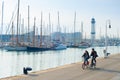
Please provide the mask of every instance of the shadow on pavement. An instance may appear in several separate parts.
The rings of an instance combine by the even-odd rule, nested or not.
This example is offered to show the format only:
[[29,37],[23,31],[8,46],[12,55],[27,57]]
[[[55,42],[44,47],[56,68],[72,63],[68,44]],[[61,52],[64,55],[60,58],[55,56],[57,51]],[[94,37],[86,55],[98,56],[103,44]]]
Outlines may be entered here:
[[93,68],[95,69],[91,68],[89,69],[92,70],[96,70],[94,71],[98,70],[96,71],[108,72],[116,73],[120,73],[120,71],[116,70],[107,69],[101,68]]
[[38,74],[29,74],[29,76],[33,76],[34,77],[38,76]]

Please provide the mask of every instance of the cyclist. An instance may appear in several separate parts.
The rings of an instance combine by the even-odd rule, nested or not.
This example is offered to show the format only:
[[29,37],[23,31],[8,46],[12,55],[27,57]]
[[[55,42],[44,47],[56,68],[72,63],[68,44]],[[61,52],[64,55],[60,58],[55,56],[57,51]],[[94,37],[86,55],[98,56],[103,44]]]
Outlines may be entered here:
[[[92,49],[90,57],[91,56],[92,56],[91,63],[91,67],[93,64],[93,62],[94,60],[96,64],[96,61],[96,57],[98,57],[97,53],[94,49],[93,47]],[[95,67],[96,65],[95,63]]]
[[84,53],[82,56],[84,59],[84,64],[87,64],[85,63],[89,64],[88,60],[90,56],[89,57],[89,53],[86,49]]

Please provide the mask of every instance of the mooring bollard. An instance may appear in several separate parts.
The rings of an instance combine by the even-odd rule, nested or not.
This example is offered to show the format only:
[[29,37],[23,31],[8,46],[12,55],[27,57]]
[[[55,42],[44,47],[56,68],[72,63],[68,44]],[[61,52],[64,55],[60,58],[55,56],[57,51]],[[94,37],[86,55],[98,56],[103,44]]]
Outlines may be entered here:
[[107,56],[111,55],[109,54],[111,53],[107,53]]
[[26,76],[27,75],[29,70],[30,71],[33,69],[29,67],[24,68],[26,67],[23,68],[23,72]]

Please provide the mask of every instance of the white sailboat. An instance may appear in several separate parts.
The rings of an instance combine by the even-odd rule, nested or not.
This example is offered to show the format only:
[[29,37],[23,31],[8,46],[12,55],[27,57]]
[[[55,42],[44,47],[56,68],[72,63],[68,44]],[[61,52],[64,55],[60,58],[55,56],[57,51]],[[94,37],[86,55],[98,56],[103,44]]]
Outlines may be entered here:
[[91,46],[89,44],[85,42],[81,42],[78,47],[79,48],[87,48]]
[[72,48],[78,48],[78,45],[76,39],[76,11],[74,14],[74,26],[72,27],[74,27],[73,31],[74,29],[73,36],[71,36],[71,40],[72,39],[70,44],[69,47]]
[[85,40],[83,40],[83,22],[81,22],[81,41],[79,45],[78,44],[78,48],[87,48],[91,46],[86,42],[86,32],[85,35]]
[[59,18],[59,11],[58,14],[58,34],[59,36],[56,37],[59,37],[58,39],[59,39],[58,41],[56,41],[53,47],[53,50],[60,50],[67,49],[67,45],[63,44],[60,40],[60,25]]
[[[18,38],[19,34],[18,36],[18,32],[19,18],[19,8],[20,0],[18,0],[18,4],[17,17],[17,29],[16,42],[14,44],[12,39],[12,43],[5,46],[4,49],[8,51],[23,51],[27,50],[27,47],[23,45],[20,45],[22,44],[18,41],[19,39]],[[12,28],[13,30],[13,22],[12,24]],[[12,35],[13,35],[13,31],[12,30]],[[13,38],[13,36],[11,37]]]
[[54,46],[54,50],[62,50],[67,49],[67,46],[63,44],[58,44],[58,46],[57,44],[55,48]]

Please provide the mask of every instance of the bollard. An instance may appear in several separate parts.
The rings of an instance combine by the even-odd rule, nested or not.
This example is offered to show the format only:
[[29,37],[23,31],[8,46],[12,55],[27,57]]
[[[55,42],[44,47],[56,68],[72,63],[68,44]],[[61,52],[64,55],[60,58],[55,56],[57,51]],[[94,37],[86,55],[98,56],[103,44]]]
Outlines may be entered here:
[[28,73],[25,67],[23,68],[23,72],[26,76]]
[[111,55],[109,54],[111,53],[107,53],[107,56]]
[[33,69],[29,67],[24,68],[26,67],[23,68],[23,72],[26,76],[27,75],[29,70],[30,71]]

